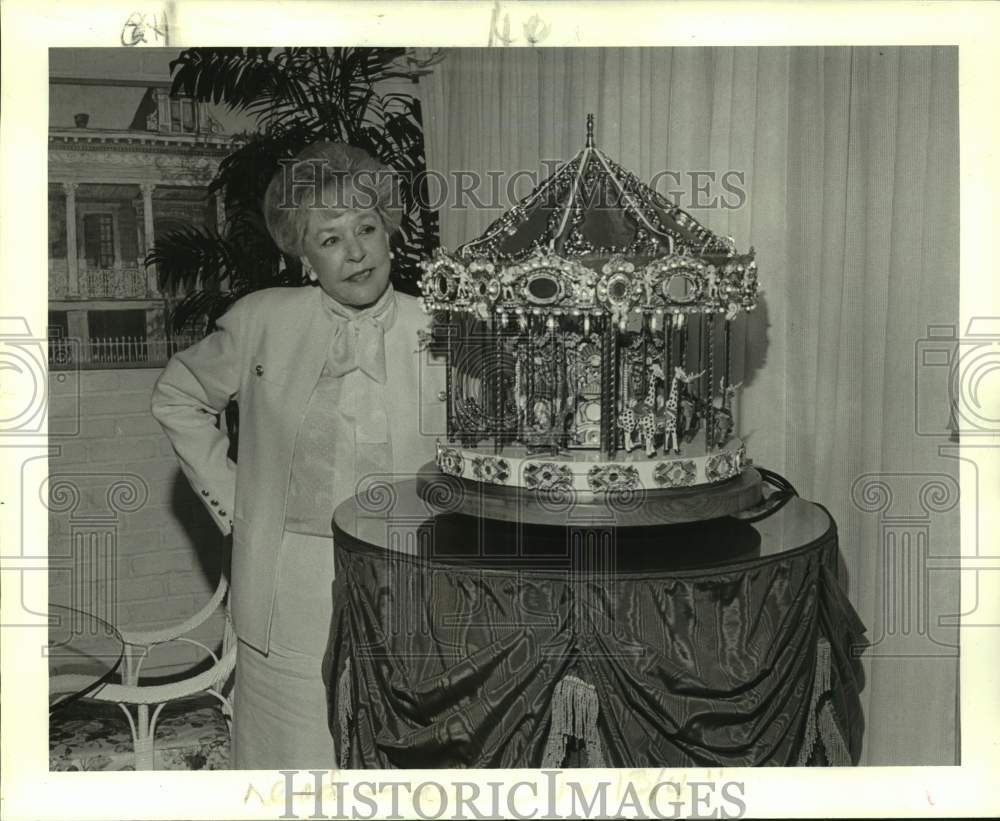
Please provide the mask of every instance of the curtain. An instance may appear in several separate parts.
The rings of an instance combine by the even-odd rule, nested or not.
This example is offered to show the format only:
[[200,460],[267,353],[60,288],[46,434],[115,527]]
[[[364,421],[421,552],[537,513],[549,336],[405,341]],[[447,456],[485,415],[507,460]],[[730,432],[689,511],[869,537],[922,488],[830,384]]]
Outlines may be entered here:
[[[546,176],[541,160],[568,160],[584,145],[586,114],[595,114],[595,144],[647,182],[661,171],[659,187],[709,228],[757,251],[763,299],[757,311],[739,321],[736,381],[744,381],[738,408],[740,429],[755,462],[787,475],[802,495],[827,505],[839,524],[846,592],[869,629],[872,646],[864,655],[866,732],[862,764],[950,764],[958,762],[957,655],[958,572],[947,565],[958,555],[957,461],[944,455],[949,408],[946,388],[926,388],[930,366],[921,357],[930,326],[955,328],[958,320],[958,50],[951,47],[851,48],[768,48],[557,49],[455,49],[421,83],[429,169],[453,181],[456,171],[508,176],[518,169]],[[441,210],[442,243],[451,249],[475,236],[512,203],[481,198],[485,208],[449,200]]]

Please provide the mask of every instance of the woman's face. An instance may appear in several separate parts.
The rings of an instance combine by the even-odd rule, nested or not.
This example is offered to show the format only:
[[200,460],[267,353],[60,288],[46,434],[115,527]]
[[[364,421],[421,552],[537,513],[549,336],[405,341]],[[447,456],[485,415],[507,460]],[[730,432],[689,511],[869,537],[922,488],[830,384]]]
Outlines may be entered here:
[[325,292],[342,304],[362,308],[377,302],[389,285],[390,261],[389,238],[379,214],[373,210],[352,210],[340,211],[310,209],[305,235],[303,263],[312,269],[310,279],[318,282]]

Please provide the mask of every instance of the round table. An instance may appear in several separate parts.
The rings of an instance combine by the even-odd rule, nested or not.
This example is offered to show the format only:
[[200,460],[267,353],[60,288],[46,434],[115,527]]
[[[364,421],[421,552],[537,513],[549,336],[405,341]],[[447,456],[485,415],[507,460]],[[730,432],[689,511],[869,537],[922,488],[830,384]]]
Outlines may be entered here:
[[375,481],[337,508],[333,519],[336,563],[333,628],[330,653],[331,719],[341,767],[707,766],[850,764],[858,761],[863,723],[858,696],[862,682],[856,656],[865,630],[837,581],[838,548],[835,524],[824,507],[796,497],[759,522],[726,517],[693,523],[623,527],[613,508],[602,522],[590,506],[579,519],[569,501],[557,525],[536,525],[471,516],[467,497],[457,509],[445,483],[435,497],[415,481]]
[[105,620],[79,609],[51,603],[48,610],[49,620],[48,643],[44,651],[49,660],[49,713],[66,706],[92,692],[111,678],[116,673],[124,658],[125,644],[120,632]]

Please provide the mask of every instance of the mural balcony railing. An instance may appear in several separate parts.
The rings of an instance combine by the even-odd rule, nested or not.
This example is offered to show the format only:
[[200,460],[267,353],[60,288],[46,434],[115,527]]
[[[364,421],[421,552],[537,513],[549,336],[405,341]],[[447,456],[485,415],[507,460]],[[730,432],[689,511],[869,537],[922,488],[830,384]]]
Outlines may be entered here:
[[69,295],[68,261],[64,258],[50,258],[48,261],[48,298],[52,300],[66,299]]
[[96,337],[84,340],[65,337],[50,338],[48,345],[48,362],[50,370],[163,367],[173,354],[188,347],[201,338],[192,334],[164,339],[149,339],[141,337]]
[[150,287],[149,278],[145,269],[140,263],[127,263],[106,268],[88,268],[82,259],[78,265],[77,288],[75,294],[70,287],[67,259],[63,258],[49,259],[48,273],[49,299],[137,299],[150,298],[158,296]]
[[80,296],[84,298],[105,298],[116,299],[143,298],[149,296],[148,281],[145,270],[139,266],[118,267],[81,270],[79,274]]

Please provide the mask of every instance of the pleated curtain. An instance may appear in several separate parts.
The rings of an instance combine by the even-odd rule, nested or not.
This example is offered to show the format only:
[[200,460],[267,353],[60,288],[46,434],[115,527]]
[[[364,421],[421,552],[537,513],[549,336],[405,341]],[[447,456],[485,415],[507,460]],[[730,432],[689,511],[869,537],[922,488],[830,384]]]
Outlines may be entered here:
[[[584,145],[586,114],[596,115],[595,144],[646,182],[669,170],[658,190],[677,190],[679,204],[711,229],[757,251],[763,299],[757,311],[738,321],[736,379],[744,382],[738,405],[739,426],[754,461],[784,474],[805,497],[826,505],[838,523],[847,593],[868,627],[872,645],[864,654],[866,730],[863,764],[952,764],[958,762],[957,655],[958,573],[947,565],[958,553],[957,462],[942,450],[950,407],[946,390],[922,394],[921,348],[931,326],[956,326],[959,294],[958,51],[949,47],[851,48],[769,48],[455,49],[420,84],[430,169],[453,181],[456,172],[509,177],[517,169],[545,176],[542,160],[568,160]],[[477,235],[511,204],[482,197],[485,207],[448,201],[441,209],[442,244],[452,248]],[[689,171],[716,175],[700,203],[694,201]],[[917,408],[937,426],[938,435],[921,435]],[[730,185],[742,178],[743,200],[719,186],[727,171]],[[526,175],[514,192],[522,196],[531,186]]]

